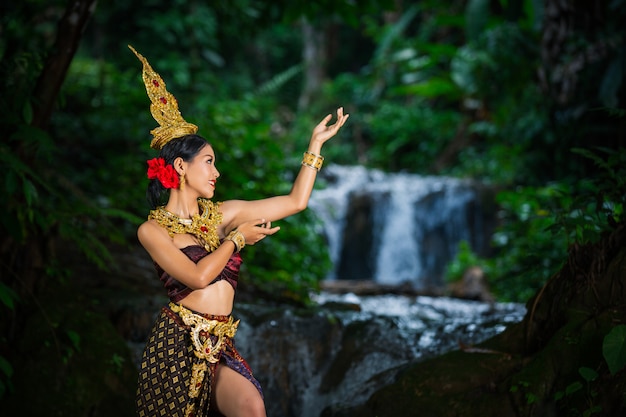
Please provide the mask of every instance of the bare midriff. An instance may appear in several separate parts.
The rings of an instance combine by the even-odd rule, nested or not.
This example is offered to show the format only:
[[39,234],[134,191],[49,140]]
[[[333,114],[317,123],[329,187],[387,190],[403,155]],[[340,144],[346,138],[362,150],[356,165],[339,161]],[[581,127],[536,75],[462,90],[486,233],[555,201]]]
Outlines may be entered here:
[[214,283],[204,288],[195,290],[180,301],[180,304],[192,310],[206,314],[219,315],[231,315],[234,302],[235,291],[231,285],[226,281],[222,280]]

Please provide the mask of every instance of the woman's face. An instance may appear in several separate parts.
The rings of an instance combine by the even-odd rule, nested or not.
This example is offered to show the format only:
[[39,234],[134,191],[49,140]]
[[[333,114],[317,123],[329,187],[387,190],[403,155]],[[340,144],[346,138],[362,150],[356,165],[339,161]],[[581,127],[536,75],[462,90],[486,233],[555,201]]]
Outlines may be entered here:
[[213,197],[216,185],[216,181],[220,174],[215,165],[215,155],[211,146],[207,143],[189,163],[188,161],[185,171],[185,188],[189,187],[189,191],[193,191],[197,192],[199,196],[209,198]]

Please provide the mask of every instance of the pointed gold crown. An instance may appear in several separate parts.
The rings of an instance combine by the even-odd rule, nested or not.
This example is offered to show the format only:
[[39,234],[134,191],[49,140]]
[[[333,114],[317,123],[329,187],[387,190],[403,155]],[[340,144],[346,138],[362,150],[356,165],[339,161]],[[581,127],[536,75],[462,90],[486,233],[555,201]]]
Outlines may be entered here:
[[142,76],[148,96],[151,101],[150,110],[153,117],[160,125],[150,132],[153,136],[150,147],[157,150],[161,150],[166,143],[175,138],[190,134],[195,134],[199,128],[196,125],[186,122],[183,118],[178,108],[178,104],[176,99],[172,94],[167,91],[165,82],[162,79],[159,74],[154,71],[146,59],[131,46],[128,46],[143,64],[143,69]]

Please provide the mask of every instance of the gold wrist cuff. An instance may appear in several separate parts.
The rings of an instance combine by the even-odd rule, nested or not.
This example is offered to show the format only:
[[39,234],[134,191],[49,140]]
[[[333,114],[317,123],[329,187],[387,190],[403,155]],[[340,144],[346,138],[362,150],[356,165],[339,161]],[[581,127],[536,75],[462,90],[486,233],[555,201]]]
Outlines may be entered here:
[[306,151],[303,155],[302,165],[312,168],[318,171],[321,169],[324,159],[324,157],[308,151]]
[[233,242],[235,245],[236,249],[236,253],[240,252],[245,246],[245,239],[244,235],[240,232],[235,229],[229,233],[225,238],[225,240],[229,240]]

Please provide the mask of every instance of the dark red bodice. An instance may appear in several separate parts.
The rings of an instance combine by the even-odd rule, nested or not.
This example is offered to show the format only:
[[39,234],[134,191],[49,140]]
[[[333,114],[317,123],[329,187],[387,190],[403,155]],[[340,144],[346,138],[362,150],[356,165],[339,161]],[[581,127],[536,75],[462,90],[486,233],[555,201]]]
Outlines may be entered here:
[[[159,265],[155,263],[157,273],[167,292],[168,296],[172,302],[178,303],[194,290],[175,279],[162,269]],[[209,285],[213,284],[221,280],[225,280],[231,284],[235,290],[237,285],[240,267],[242,263],[242,259],[240,253],[234,253],[230,258],[224,268],[220,273]],[[190,245],[180,250],[191,260],[196,263],[209,254],[204,247],[197,245]]]

